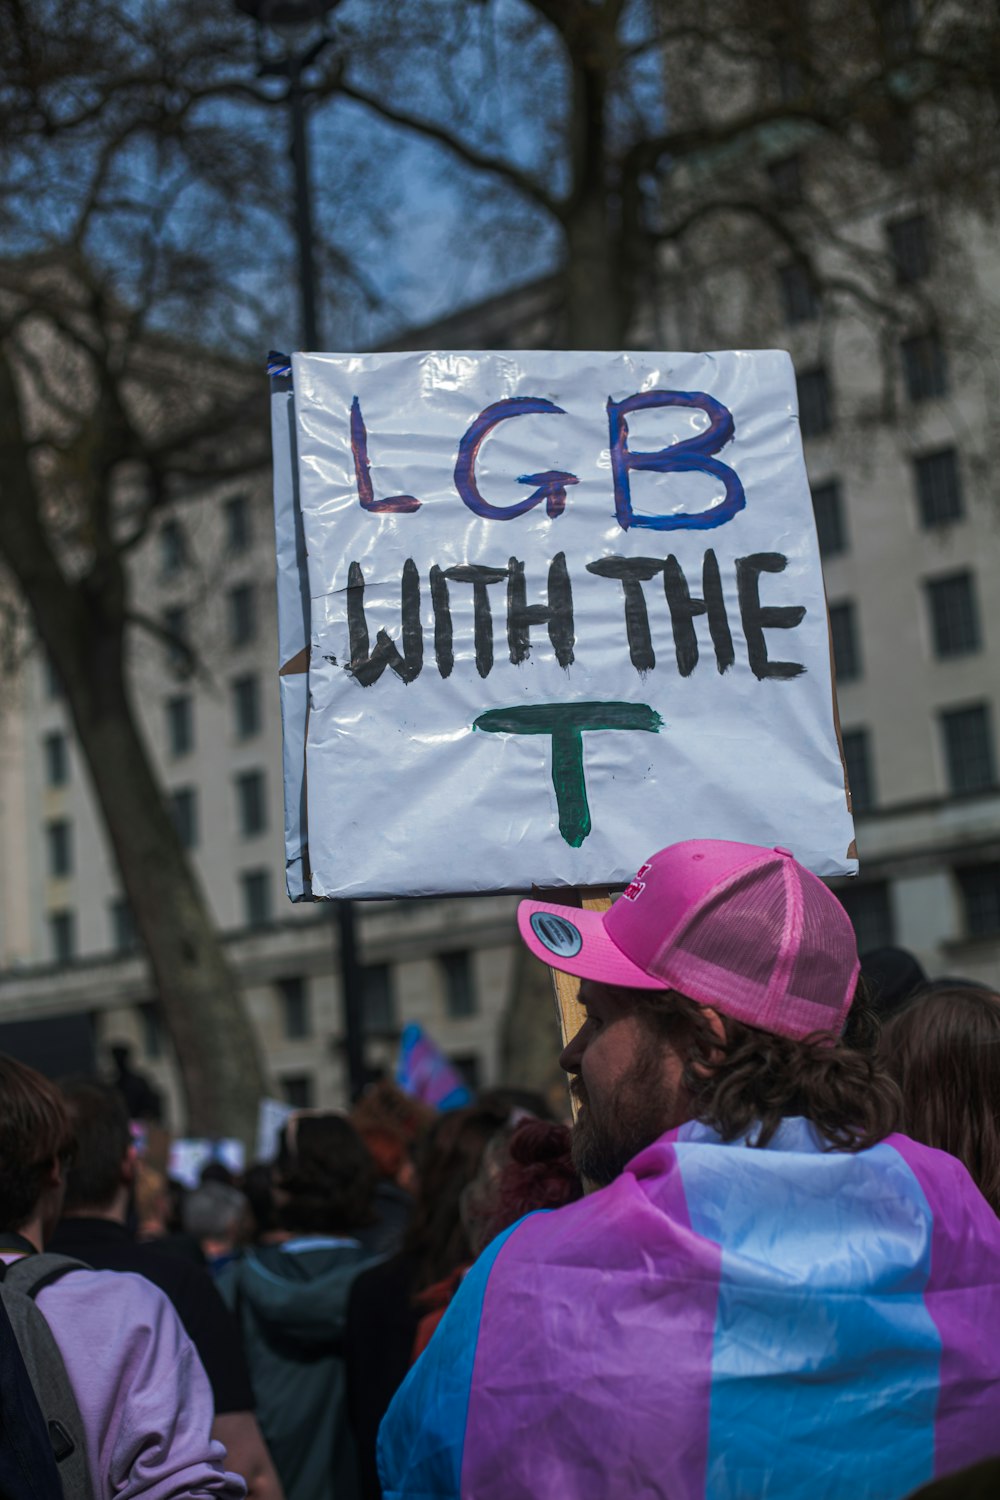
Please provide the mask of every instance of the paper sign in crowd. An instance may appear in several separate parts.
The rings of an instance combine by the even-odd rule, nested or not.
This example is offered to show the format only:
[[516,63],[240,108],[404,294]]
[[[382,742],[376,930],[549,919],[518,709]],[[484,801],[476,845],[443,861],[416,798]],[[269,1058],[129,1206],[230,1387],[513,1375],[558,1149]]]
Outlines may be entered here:
[[793,370],[785,353],[591,354],[531,351],[513,353],[301,354],[275,386],[273,414],[289,893],[294,897],[369,897],[624,884],[649,852],[688,837],[725,837],[788,848],[820,875],[854,872],[853,834],[835,725],[827,621],[819,556],[799,433]]

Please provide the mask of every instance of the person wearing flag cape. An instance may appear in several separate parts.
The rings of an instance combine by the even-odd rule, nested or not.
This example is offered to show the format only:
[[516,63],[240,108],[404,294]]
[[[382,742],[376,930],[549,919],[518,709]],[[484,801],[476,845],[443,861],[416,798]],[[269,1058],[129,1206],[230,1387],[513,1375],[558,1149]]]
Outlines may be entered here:
[[536,901],[521,902],[518,925],[529,948],[552,966],[579,977],[587,1020],[561,1056],[580,1109],[573,1136],[576,1165],[596,1191],[557,1212],[530,1214],[494,1240],[470,1270],[430,1344],[399,1391],[379,1433],[379,1461],[385,1500],[605,1500],[609,1495],[694,1500],[893,1499],[1000,1450],[1000,1224],[957,1160],[894,1133],[899,1096],[873,1059],[853,930],[838,900],[787,851],[711,839],[673,845],[650,858],[612,909],[602,914]]

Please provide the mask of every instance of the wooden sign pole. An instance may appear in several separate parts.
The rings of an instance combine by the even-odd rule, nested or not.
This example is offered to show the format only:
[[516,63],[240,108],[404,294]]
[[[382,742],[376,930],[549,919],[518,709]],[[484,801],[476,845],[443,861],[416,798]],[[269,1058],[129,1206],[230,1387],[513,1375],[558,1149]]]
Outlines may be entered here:
[[[578,998],[580,982],[578,978],[552,968],[551,972],[555,1000],[558,1013],[562,1043],[563,1047],[578,1033],[586,1018],[585,1011]],[[604,912],[611,907],[611,899],[609,894],[595,892],[591,896],[582,898],[580,904],[584,910]],[[577,1113],[577,1104],[571,1093],[571,1103],[574,1119]]]

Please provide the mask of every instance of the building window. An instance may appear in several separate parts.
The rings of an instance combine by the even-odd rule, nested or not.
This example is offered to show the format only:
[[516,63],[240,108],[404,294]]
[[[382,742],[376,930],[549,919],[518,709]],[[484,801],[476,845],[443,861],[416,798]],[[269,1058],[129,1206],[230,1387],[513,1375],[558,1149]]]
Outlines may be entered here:
[[832,410],[828,376],[825,367],[819,366],[797,375],[797,382],[800,428],[803,438],[815,438],[828,432],[832,425]]
[[910,400],[916,402],[943,396],[947,393],[948,382],[946,358],[943,346],[937,334],[932,331],[902,339],[900,347],[905,385]]
[[56,731],[46,735],[43,742],[43,748],[46,784],[50,787],[58,787],[66,785],[69,779],[69,761],[67,737],[64,733]]
[[395,1009],[391,967],[387,964],[366,965],[362,970],[363,1030],[369,1034],[379,1034],[395,1032]]
[[288,1039],[300,1039],[309,1036],[311,1031],[305,979],[299,975],[277,980],[276,985],[280,998],[284,1036]]
[[186,850],[192,850],[197,846],[199,838],[198,821],[197,788],[192,787],[184,787],[173,790],[169,795],[169,804],[172,820],[180,842]]
[[868,729],[859,728],[844,731],[842,740],[848,783],[851,789],[853,810],[858,813],[871,810],[875,806],[876,795],[871,753],[870,735]]
[[312,1076],[308,1074],[284,1075],[280,1080],[280,1086],[286,1103],[294,1109],[310,1109],[314,1107],[314,1086]]
[[813,508],[820,552],[823,557],[833,556],[847,551],[847,529],[840,483],[835,479],[813,487],[812,494]]
[[158,1005],[155,1001],[142,1004],[137,1008],[142,1036],[142,1046],[146,1057],[151,1060],[159,1060],[163,1054],[163,1029]]
[[231,686],[233,722],[235,737],[240,740],[251,738],[259,732],[261,727],[261,698],[259,677],[254,674],[248,674],[232,680]]
[[177,677],[190,675],[192,659],[188,636],[188,612],[184,607],[179,606],[166,609],[163,614],[163,627],[167,638],[167,661],[170,671]]
[[836,893],[854,927],[859,953],[863,955],[877,948],[894,945],[895,935],[888,881],[871,881],[863,883],[857,883]]
[[235,779],[240,833],[245,837],[255,836],[265,831],[267,824],[267,810],[264,772],[259,769],[240,774]]
[[134,953],[138,947],[138,937],[131,906],[127,898],[121,897],[111,901],[109,908],[112,947],[114,952],[120,954]]
[[160,575],[164,579],[173,577],[183,571],[188,561],[186,540],[183,528],[178,520],[172,518],[162,525],[159,535]]
[[459,1054],[450,1056],[449,1061],[471,1093],[475,1094],[479,1090],[481,1074],[480,1057],[476,1054]]
[[955,873],[960,888],[964,917],[965,932],[971,937],[986,937],[1000,935],[1000,862],[993,862],[957,869]]
[[49,918],[50,949],[53,962],[64,965],[72,962],[75,956],[76,946],[76,934],[75,913],[71,910],[51,911]]
[[940,657],[950,657],[965,654],[978,650],[981,644],[979,620],[973,575],[965,570],[954,574],[925,581],[925,586],[930,616],[932,640],[935,654]]
[[926,528],[947,524],[961,518],[964,512],[958,457],[956,450],[949,448],[914,458],[915,482],[922,525]]
[[63,684],[51,656],[47,654],[44,659],[43,674],[44,678],[45,694],[48,700],[53,701],[61,699],[63,695]]
[[771,161],[766,169],[771,189],[779,204],[786,207],[801,203],[803,198],[803,178],[801,157],[796,153]]
[[955,794],[972,793],[992,789],[996,780],[993,738],[988,705],[981,704],[943,712],[940,716],[943,736],[948,783],[950,791]]
[[193,699],[186,695],[180,695],[167,700],[165,707],[168,745],[171,756],[177,758],[189,753],[193,749],[194,741]]
[[46,837],[48,856],[48,873],[51,878],[65,878],[72,874],[73,864],[73,851],[72,826],[68,820],[60,819],[46,824]]
[[818,317],[819,303],[813,277],[808,264],[802,261],[793,261],[779,268],[778,275],[782,306],[786,322],[793,325],[810,321]]
[[897,283],[901,285],[913,285],[927,276],[931,268],[931,245],[929,223],[926,215],[916,214],[892,221],[886,227]]
[[252,539],[250,503],[247,495],[239,494],[229,497],[224,503],[224,513],[227,550],[232,554],[240,554],[246,552],[250,547]]
[[237,647],[245,645],[254,640],[256,633],[256,615],[254,586],[250,582],[234,586],[227,595],[229,636],[230,646]]
[[476,1013],[476,998],[471,955],[466,951],[456,951],[439,955],[445,979],[445,991],[446,1011],[449,1018],[458,1019],[469,1017]]
[[850,601],[830,605],[829,613],[835,670],[838,682],[846,682],[858,679],[861,674],[861,658],[854,603]]
[[265,925],[271,920],[272,907],[271,902],[271,874],[269,869],[259,869],[243,872],[240,878],[241,882],[245,924],[249,927],[257,927]]

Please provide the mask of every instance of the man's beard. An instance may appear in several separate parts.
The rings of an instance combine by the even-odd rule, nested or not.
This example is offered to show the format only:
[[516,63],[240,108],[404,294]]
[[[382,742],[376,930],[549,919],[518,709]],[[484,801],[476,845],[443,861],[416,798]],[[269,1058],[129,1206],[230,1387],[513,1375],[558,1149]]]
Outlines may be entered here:
[[662,1058],[657,1047],[651,1046],[636,1061],[619,1082],[611,1108],[604,1111],[610,1117],[599,1121],[595,1118],[588,1103],[586,1090],[578,1074],[571,1079],[570,1090],[580,1109],[572,1131],[571,1152],[573,1162],[581,1178],[598,1187],[606,1186],[616,1179],[635,1156],[676,1123],[678,1100],[674,1092],[668,1089],[662,1074]]

